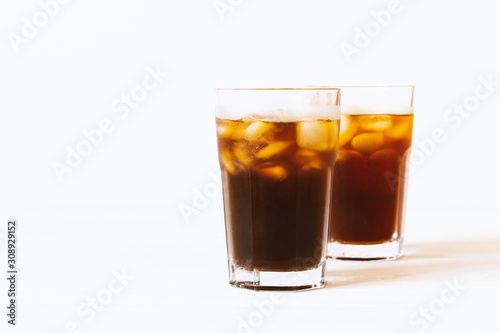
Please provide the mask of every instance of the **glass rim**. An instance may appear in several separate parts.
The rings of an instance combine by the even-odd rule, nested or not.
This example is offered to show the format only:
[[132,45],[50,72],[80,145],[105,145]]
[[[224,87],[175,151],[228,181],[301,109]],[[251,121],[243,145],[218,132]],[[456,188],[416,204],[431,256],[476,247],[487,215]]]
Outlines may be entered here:
[[378,89],[382,90],[388,89],[385,91],[395,92],[401,89],[405,89],[403,90],[410,94],[410,107],[413,107],[415,90],[415,85],[370,85],[360,86],[346,85],[342,86],[341,84],[336,86],[319,86],[322,87],[336,87],[340,89],[340,95],[344,91],[346,92],[352,90],[361,91],[364,89],[370,89],[373,91],[377,91]]
[[339,91],[342,89],[339,87],[327,87],[323,86],[321,87],[302,87],[294,88],[290,87],[286,88],[215,88],[216,91],[311,91],[322,90],[320,91],[333,90]]

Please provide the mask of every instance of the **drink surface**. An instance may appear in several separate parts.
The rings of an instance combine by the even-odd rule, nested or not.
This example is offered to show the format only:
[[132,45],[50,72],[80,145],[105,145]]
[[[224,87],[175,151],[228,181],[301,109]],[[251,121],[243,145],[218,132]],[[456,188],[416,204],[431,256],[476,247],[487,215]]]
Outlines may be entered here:
[[398,239],[401,235],[402,221],[404,212],[405,172],[408,160],[412,137],[413,115],[342,115],[341,124],[339,155],[334,168],[334,174],[330,231],[330,242],[337,242],[347,244],[375,244],[390,241],[394,238]]
[[227,120],[216,118],[219,154],[222,174],[227,243],[229,259],[239,266],[249,270],[256,269],[271,271],[305,270],[316,266],[325,258],[333,165],[337,155],[339,120],[321,120],[290,122],[264,121],[253,118],[246,118],[238,120]]

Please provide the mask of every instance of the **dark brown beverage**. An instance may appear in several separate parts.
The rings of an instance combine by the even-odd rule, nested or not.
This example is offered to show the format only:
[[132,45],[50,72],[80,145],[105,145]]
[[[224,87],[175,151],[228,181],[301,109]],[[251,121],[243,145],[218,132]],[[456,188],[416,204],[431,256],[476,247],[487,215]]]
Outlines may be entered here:
[[346,244],[378,244],[401,238],[402,217],[405,173],[412,137],[413,115],[343,115],[338,159],[335,165],[334,172],[330,234],[330,242],[334,242]]
[[265,121],[252,118],[245,118],[238,120],[229,120],[217,119],[219,158],[222,172],[227,243],[229,258],[234,264],[247,270],[276,271],[306,270],[318,266],[325,255],[326,248],[333,165],[337,155],[339,121],[323,120],[292,122]]

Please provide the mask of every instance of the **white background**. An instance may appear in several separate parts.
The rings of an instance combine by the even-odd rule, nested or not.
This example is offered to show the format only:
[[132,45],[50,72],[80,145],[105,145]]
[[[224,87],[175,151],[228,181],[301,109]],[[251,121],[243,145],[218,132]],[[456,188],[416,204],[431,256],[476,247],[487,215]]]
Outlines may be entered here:
[[[445,120],[446,112],[456,104],[471,102],[482,77],[500,83],[499,4],[490,0],[464,1],[401,0],[396,14],[378,32],[372,12],[387,9],[389,0],[300,1],[228,0],[219,1],[73,0],[61,5],[44,26],[16,46],[12,35],[22,36],[23,26],[42,10],[38,1],[2,1],[0,8],[0,219],[2,271],[6,270],[5,230],[8,218],[19,219],[19,271],[18,326],[6,325],[7,282],[0,283],[2,332],[305,332],[413,332],[498,331],[500,324],[500,223],[497,145],[500,116],[500,88],[499,84],[458,122]],[[286,293],[283,304],[275,304],[270,314],[261,314],[254,302],[268,302],[272,294],[233,289],[228,286],[221,195],[219,190],[197,214],[183,219],[179,207],[192,206],[197,192],[214,185],[211,174],[218,170],[213,107],[213,88],[231,86],[302,86],[313,84],[363,85],[384,84],[416,84],[414,146],[429,139],[436,128],[445,132],[447,139],[426,151],[410,181],[406,231],[407,257],[392,263],[330,263],[327,289],[303,293]],[[104,118],[112,119],[115,128],[60,182],[53,168],[54,162],[64,163],[68,146],[74,148],[85,139],[81,131],[95,129]],[[115,102],[141,84],[149,66],[169,74],[124,120],[112,111]],[[135,277],[91,318],[76,311],[89,298],[110,294],[105,291],[117,270]],[[347,60],[341,49],[342,42],[353,45],[358,29],[372,28],[369,41]],[[454,301],[439,309],[439,296],[455,278],[466,287]],[[439,313],[424,325],[411,322],[412,315],[433,304]],[[231,9],[219,15],[213,3],[229,4]],[[243,329],[240,320],[248,321],[254,325]]]

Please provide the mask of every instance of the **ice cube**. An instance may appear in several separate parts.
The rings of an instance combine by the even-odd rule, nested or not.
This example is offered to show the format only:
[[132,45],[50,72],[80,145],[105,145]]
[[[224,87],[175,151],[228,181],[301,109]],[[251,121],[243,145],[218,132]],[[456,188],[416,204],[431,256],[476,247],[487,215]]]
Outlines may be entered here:
[[272,179],[274,180],[281,181],[285,179],[287,177],[288,173],[287,169],[284,166],[276,164],[265,164],[260,167],[256,170],[259,174]]
[[231,120],[225,120],[217,119],[217,133],[219,138],[224,139],[229,139],[237,141],[242,139],[245,129],[251,124],[242,120],[235,121]]
[[232,157],[231,153],[229,149],[222,149],[220,152],[220,160],[225,167],[228,168],[230,167],[230,163],[232,159]]
[[217,120],[217,126],[216,124],[217,133],[218,137],[222,139],[226,139],[231,137],[231,134],[232,132],[230,124],[229,125],[227,121],[220,120]]
[[256,120],[260,120],[259,116],[258,115],[254,115],[250,114],[240,119],[241,122],[247,123],[249,124]]
[[384,133],[389,140],[389,141],[398,140],[411,137],[412,123],[410,120],[405,119],[398,121],[394,121],[392,127]]
[[253,155],[249,150],[249,149],[248,145],[243,142],[238,142],[240,143],[235,143],[233,150],[235,156],[238,161],[242,164],[246,166],[250,166],[252,164],[253,160]]
[[363,155],[358,152],[353,150],[343,149],[339,151],[337,159],[337,162],[342,162],[353,159],[357,159],[364,160],[365,158]]
[[308,163],[301,167],[301,171],[322,170],[325,169],[326,171],[326,167],[322,161],[318,159]]
[[339,147],[340,127],[340,121],[338,120],[336,121],[330,121],[325,124],[328,128],[329,134],[329,144],[328,149],[338,148]]
[[358,124],[356,120],[354,118],[344,115],[341,116],[340,129],[339,146],[342,146],[349,142],[356,133],[358,128]]
[[233,124],[233,130],[231,134],[231,139],[236,141],[244,139],[244,135],[246,128],[251,124],[247,122],[238,122]]
[[384,149],[377,151],[371,155],[369,159],[372,160],[396,160],[400,158],[399,154],[394,150],[392,149]]
[[264,142],[272,140],[272,135],[273,125],[269,123],[261,121],[256,121],[251,124],[244,130],[243,135],[246,140],[250,142],[255,142],[259,141]]
[[358,117],[358,121],[361,128],[368,131],[384,131],[390,128],[392,124],[391,116],[387,115],[363,115]]
[[234,175],[246,170],[244,166],[234,161],[233,160],[232,155],[229,149],[225,149],[221,151],[220,156],[220,160],[222,164],[222,165],[230,174]]
[[318,155],[316,152],[311,150],[301,148],[296,151],[296,156],[301,157],[307,158],[310,157],[314,157]]
[[279,141],[277,142],[273,142],[271,143],[261,150],[257,152],[256,157],[262,159],[266,159],[274,156],[281,153],[293,144],[290,142],[285,142]]
[[297,142],[300,147],[303,148],[321,151],[332,149],[336,142],[337,132],[336,122],[330,121],[326,122],[317,120],[318,121],[302,121],[297,124]]
[[382,133],[364,133],[356,135],[352,140],[351,143],[352,148],[360,152],[365,153],[373,152],[382,146],[384,142],[384,137]]
[[302,148],[298,148],[294,156],[294,162],[300,165],[303,165],[317,159],[317,157],[318,153],[314,151]]

